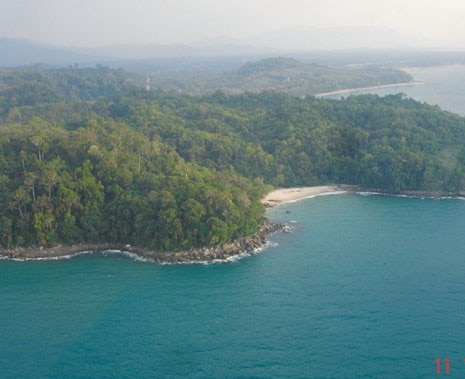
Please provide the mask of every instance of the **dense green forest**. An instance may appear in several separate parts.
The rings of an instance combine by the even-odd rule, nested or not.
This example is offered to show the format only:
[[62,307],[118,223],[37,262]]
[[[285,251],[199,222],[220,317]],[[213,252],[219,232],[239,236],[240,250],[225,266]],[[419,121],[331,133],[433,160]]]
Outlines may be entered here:
[[53,111],[58,109],[57,104],[68,105],[73,103],[77,104],[111,96],[118,92],[122,92],[137,88],[137,84],[144,81],[138,76],[121,70],[110,69],[101,65],[96,68],[77,68],[79,67],[56,69],[52,70],[38,67],[13,68],[0,70],[0,117],[4,119],[19,116],[14,112],[21,108],[21,114],[25,116],[29,114],[41,114],[46,111],[43,107],[48,104],[54,104]]
[[24,124],[2,125],[0,141],[1,152],[0,195],[3,207],[0,219],[2,246],[31,245],[52,245],[58,243],[95,242],[126,243],[162,250],[177,249],[219,244],[255,232],[262,218],[263,210],[259,202],[265,188],[262,182],[255,183],[239,176],[232,170],[209,170],[182,159],[176,151],[157,136],[147,136],[123,122],[101,117],[96,117],[71,127],[35,118]]
[[411,75],[403,71],[389,68],[376,66],[333,68],[312,64],[307,64],[291,58],[278,57],[260,60],[256,62],[247,62],[237,70],[215,74],[211,73],[202,75],[150,75],[154,87],[166,90],[174,90],[182,93],[195,95],[210,94],[218,90],[231,94],[236,94],[247,92],[259,93],[265,91],[272,91],[286,93],[295,96],[313,95],[343,89],[358,88],[388,84],[410,82],[414,81]]
[[[25,69],[0,71],[0,179],[0,245],[4,247],[27,246],[46,246],[84,242],[105,242],[126,243],[155,250],[176,250],[223,243],[255,232],[263,219],[264,209],[259,200],[273,186],[286,186],[337,183],[357,184],[366,188],[395,192],[418,190],[458,193],[465,188],[465,119],[432,106],[394,95],[382,98],[374,95],[352,96],[340,101],[298,97],[272,92],[233,95],[218,91],[208,96],[196,97],[157,91],[147,91],[125,72],[100,67],[95,69],[72,68],[59,70]],[[69,84],[79,79],[74,90]]]

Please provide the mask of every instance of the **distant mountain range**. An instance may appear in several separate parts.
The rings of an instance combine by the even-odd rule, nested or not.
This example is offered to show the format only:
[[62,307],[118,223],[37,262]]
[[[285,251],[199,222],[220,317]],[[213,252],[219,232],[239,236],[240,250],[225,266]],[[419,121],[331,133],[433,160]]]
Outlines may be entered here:
[[[431,49],[418,50],[418,46],[433,46],[433,42],[406,37],[388,28],[366,27],[326,28],[301,27],[263,33],[243,40],[222,37],[201,41],[187,45],[183,44],[161,45],[154,44],[148,45],[116,45],[91,48],[64,47],[20,39],[0,39],[0,67],[30,66],[38,64],[48,66],[64,66],[77,64],[83,66],[93,66],[101,64],[138,70],[145,73],[159,70],[181,72],[198,68],[216,71],[221,70],[226,58],[230,61],[225,67],[226,71],[232,68],[230,63],[234,61],[232,69],[237,69],[243,62],[268,57],[291,56],[303,61],[316,63],[321,65],[338,66],[350,64],[383,64],[416,65],[433,60],[435,64],[446,63],[464,63],[465,52],[443,55],[444,51],[435,51]],[[412,51],[415,55],[420,52],[419,56],[412,57]]]
[[388,28],[370,27],[319,28],[313,27],[300,27],[267,32],[245,39],[234,39],[227,37],[220,37],[186,45],[182,44],[172,45],[142,45],[138,44],[106,46],[95,48],[60,47],[21,39],[0,39],[0,66],[7,66],[28,65],[40,63],[54,65],[103,62],[118,60],[191,57],[234,56],[241,55],[254,56],[266,54],[275,56],[295,52],[318,50],[370,48],[396,48],[408,46],[418,46],[427,42],[408,38]]
[[64,65],[76,63],[93,63],[100,59],[95,56],[79,52],[69,48],[59,47],[27,40],[15,39],[0,39],[0,67],[28,66],[37,64],[52,65]]
[[38,64],[56,66],[79,64],[83,65],[108,64],[116,62],[124,63],[125,61],[155,59],[198,58],[230,56],[257,56],[263,54],[272,54],[276,52],[272,49],[256,48],[252,46],[230,45],[203,46],[199,45],[194,46],[182,45],[118,45],[95,48],[84,48],[62,47],[21,39],[0,39],[0,67],[30,66]]
[[426,46],[432,44],[428,41],[423,41],[403,35],[391,29],[382,27],[330,27],[326,28],[308,27],[296,27],[262,33],[249,39],[249,43],[258,46],[264,46],[282,50],[293,51],[325,50],[370,48],[385,49]]

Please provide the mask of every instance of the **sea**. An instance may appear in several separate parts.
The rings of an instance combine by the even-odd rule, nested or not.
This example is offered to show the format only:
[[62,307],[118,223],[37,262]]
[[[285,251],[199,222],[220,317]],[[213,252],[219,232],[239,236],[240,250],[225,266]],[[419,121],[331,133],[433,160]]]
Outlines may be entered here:
[[[460,198],[433,199],[363,193],[343,193],[316,197],[281,205],[267,211],[269,219],[290,225],[290,233],[277,232],[269,236],[269,245],[256,254],[229,263],[164,265],[141,261],[116,253],[88,254],[60,260],[24,261],[0,260],[0,378],[416,378],[465,377],[465,200]],[[435,100],[442,108],[465,114],[465,92],[460,91],[450,98],[454,90],[448,87],[449,82],[465,84],[465,67],[450,67],[417,69],[421,86],[405,87],[405,92],[444,85],[440,91],[444,96]],[[432,100],[425,95],[420,101]]]
[[390,94],[402,93],[409,97],[421,102],[440,106],[441,109],[459,114],[465,117],[465,95],[463,90],[465,83],[465,65],[449,65],[447,66],[421,67],[403,69],[412,75],[417,84],[399,85],[400,86],[361,90],[355,90],[350,92],[337,95],[326,96],[325,98],[338,99],[352,95],[367,94],[376,94],[380,96],[384,96]]

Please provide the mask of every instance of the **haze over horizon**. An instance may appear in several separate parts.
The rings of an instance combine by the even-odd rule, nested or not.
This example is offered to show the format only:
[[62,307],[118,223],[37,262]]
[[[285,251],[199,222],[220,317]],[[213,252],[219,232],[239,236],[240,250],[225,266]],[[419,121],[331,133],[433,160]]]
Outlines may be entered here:
[[[292,44],[291,48],[323,48],[395,47],[403,45],[413,47],[465,48],[465,24],[462,19],[465,14],[465,3],[460,0],[412,0],[408,2],[401,0],[384,1],[374,0],[266,0],[241,0],[229,1],[207,0],[172,0],[168,2],[159,0],[39,0],[0,0],[0,38],[14,38],[27,39],[59,46],[90,47],[125,44],[157,44],[234,43],[256,45],[278,48]],[[295,37],[301,31],[304,37],[322,28],[330,34],[342,29],[350,32],[338,41],[338,35],[315,45],[303,38],[299,42]],[[361,33],[369,39],[360,40]]]

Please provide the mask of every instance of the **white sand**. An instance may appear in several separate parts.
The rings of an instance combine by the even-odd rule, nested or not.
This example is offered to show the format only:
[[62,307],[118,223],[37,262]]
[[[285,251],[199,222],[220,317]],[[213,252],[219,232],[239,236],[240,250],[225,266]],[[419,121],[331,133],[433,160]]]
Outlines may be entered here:
[[299,200],[310,197],[324,194],[344,192],[357,190],[357,186],[341,185],[332,185],[328,186],[300,187],[292,188],[288,188],[278,189],[268,194],[261,200],[264,205],[268,207],[272,207],[284,203]]
[[318,98],[320,98],[333,95],[344,94],[353,92],[369,90],[376,89],[386,88],[402,86],[419,85],[424,84],[424,83],[414,81],[416,82],[410,82],[400,83],[381,85],[377,86],[365,87],[348,89],[344,89],[327,92],[323,93],[315,94],[314,96]]

